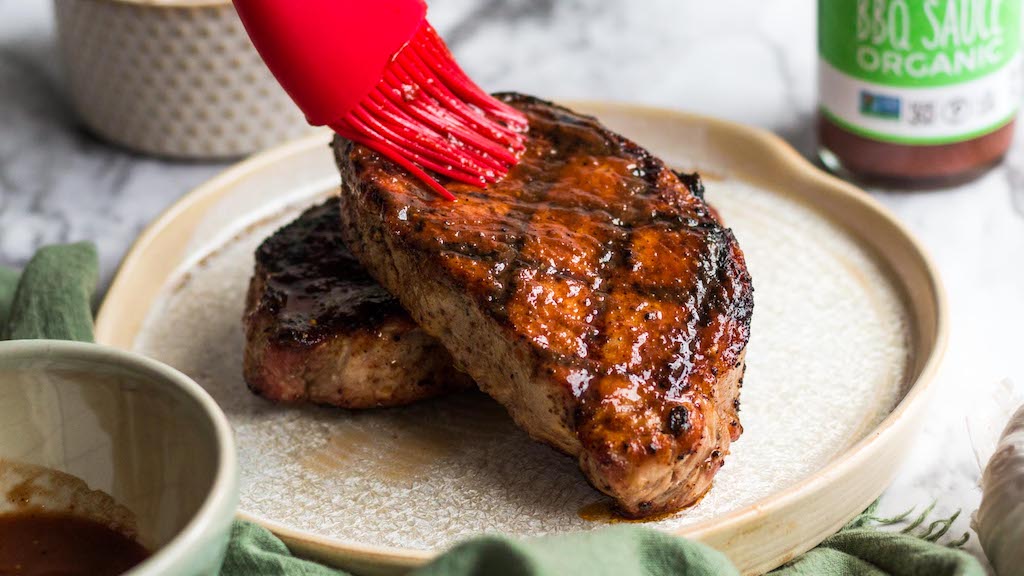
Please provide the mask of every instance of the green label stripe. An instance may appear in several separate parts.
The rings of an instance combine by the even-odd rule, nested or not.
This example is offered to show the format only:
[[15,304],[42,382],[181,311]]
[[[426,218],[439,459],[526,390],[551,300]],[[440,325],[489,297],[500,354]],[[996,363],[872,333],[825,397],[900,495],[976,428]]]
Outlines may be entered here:
[[984,76],[1001,67],[1014,56],[1020,47],[1021,0],[818,0],[819,54],[838,70],[856,78],[890,86],[905,87],[931,87],[957,84]]
[[991,133],[1003,127],[1013,120],[1017,114],[1016,110],[1011,114],[989,126],[966,133],[953,136],[928,138],[904,136],[897,136],[859,127],[837,116],[822,105],[819,112],[833,123],[854,134],[877,141],[897,144],[918,145],[939,145],[952,144],[969,140]]

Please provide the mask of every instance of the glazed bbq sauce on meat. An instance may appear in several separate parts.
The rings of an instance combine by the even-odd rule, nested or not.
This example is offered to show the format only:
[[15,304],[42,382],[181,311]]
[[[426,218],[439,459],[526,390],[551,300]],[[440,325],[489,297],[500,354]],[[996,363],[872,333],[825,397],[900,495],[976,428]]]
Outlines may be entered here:
[[279,344],[310,346],[341,333],[350,333],[362,330],[374,330],[384,322],[405,322],[411,330],[415,325],[397,301],[372,278],[352,255],[341,240],[338,217],[338,198],[333,198],[320,205],[310,209],[300,218],[288,224],[278,233],[272,235],[259,246],[255,255],[257,266],[265,274],[266,285],[261,294],[251,296],[261,298],[259,306],[275,316],[274,330],[270,337]]
[[[660,161],[635,144],[608,131],[594,120],[526,96],[502,96],[530,116],[530,137],[520,162],[506,178],[484,190],[445,181],[459,202],[443,206],[427,192],[401,182],[390,182],[403,192],[389,199],[375,197],[387,230],[414,252],[425,255],[423,264],[451,277],[494,317],[531,342],[537,368],[558,381],[577,400],[571,419],[586,453],[599,454],[599,466],[623,469],[642,460],[673,461],[687,457],[708,432],[703,416],[714,409],[716,377],[740,366],[752,311],[752,291],[742,254],[730,230],[723,228],[700,196],[702,189],[697,176],[687,176],[684,183]],[[728,399],[729,437],[736,439],[741,431],[732,397]],[[355,167],[371,165],[368,149],[351,150]],[[716,449],[703,465],[710,475],[721,465],[722,454]]]

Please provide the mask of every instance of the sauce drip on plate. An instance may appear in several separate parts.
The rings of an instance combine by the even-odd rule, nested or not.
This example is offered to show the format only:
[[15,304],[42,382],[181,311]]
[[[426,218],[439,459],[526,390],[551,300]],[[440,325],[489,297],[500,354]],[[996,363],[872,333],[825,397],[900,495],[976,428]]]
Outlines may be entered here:
[[36,510],[0,515],[0,575],[37,576],[113,576],[124,573],[149,557],[150,552],[136,541],[102,523],[69,514],[60,514]]

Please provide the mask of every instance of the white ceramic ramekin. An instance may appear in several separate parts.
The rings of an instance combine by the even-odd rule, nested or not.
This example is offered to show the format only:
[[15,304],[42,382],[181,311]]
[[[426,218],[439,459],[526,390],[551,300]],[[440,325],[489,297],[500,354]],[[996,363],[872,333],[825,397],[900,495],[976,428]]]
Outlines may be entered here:
[[132,150],[168,157],[190,159],[216,159],[242,156],[306,133],[310,129],[299,111],[269,73],[253,47],[229,0],[54,0],[60,48],[65,63],[73,104],[84,123],[101,137]]
[[175,369],[140,355],[100,345],[50,340],[0,341],[0,459],[10,467],[35,467],[70,475],[109,496],[133,518],[139,540],[155,553],[127,574],[134,576],[197,576],[217,574],[226,548],[238,500],[238,469],[232,429],[213,399],[196,383]]

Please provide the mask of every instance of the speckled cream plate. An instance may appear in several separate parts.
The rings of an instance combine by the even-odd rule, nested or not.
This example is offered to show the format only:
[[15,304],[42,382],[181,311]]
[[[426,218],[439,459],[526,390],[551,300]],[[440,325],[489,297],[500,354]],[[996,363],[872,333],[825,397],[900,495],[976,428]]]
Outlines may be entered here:
[[[586,484],[574,461],[528,439],[495,403],[479,393],[468,393],[401,409],[355,412],[317,408],[278,408],[249,393],[240,375],[243,343],[240,319],[255,246],[304,207],[336,191],[339,180],[324,132],[244,161],[185,197],[145,231],[120,268],[98,317],[97,338],[103,343],[143,352],[180,369],[204,386],[224,409],[236,430],[241,473],[241,515],[270,527],[299,553],[362,573],[393,574],[421,564],[459,539],[489,531],[521,536],[600,528],[611,521],[602,496]],[[704,542],[725,552],[746,573],[762,573],[809,549],[869,504],[890,482],[924,415],[924,399],[945,345],[947,320],[941,287],[926,256],[907,231],[868,195],[812,167],[777,137],[751,128],[677,112],[612,104],[576,103],[576,108],[596,115],[608,125],[651,149],[678,169],[700,171],[707,180],[707,197],[733,229],[746,254],[755,285],[755,306],[741,416],[745,430],[705,499],[690,509],[648,522],[650,526]]]

